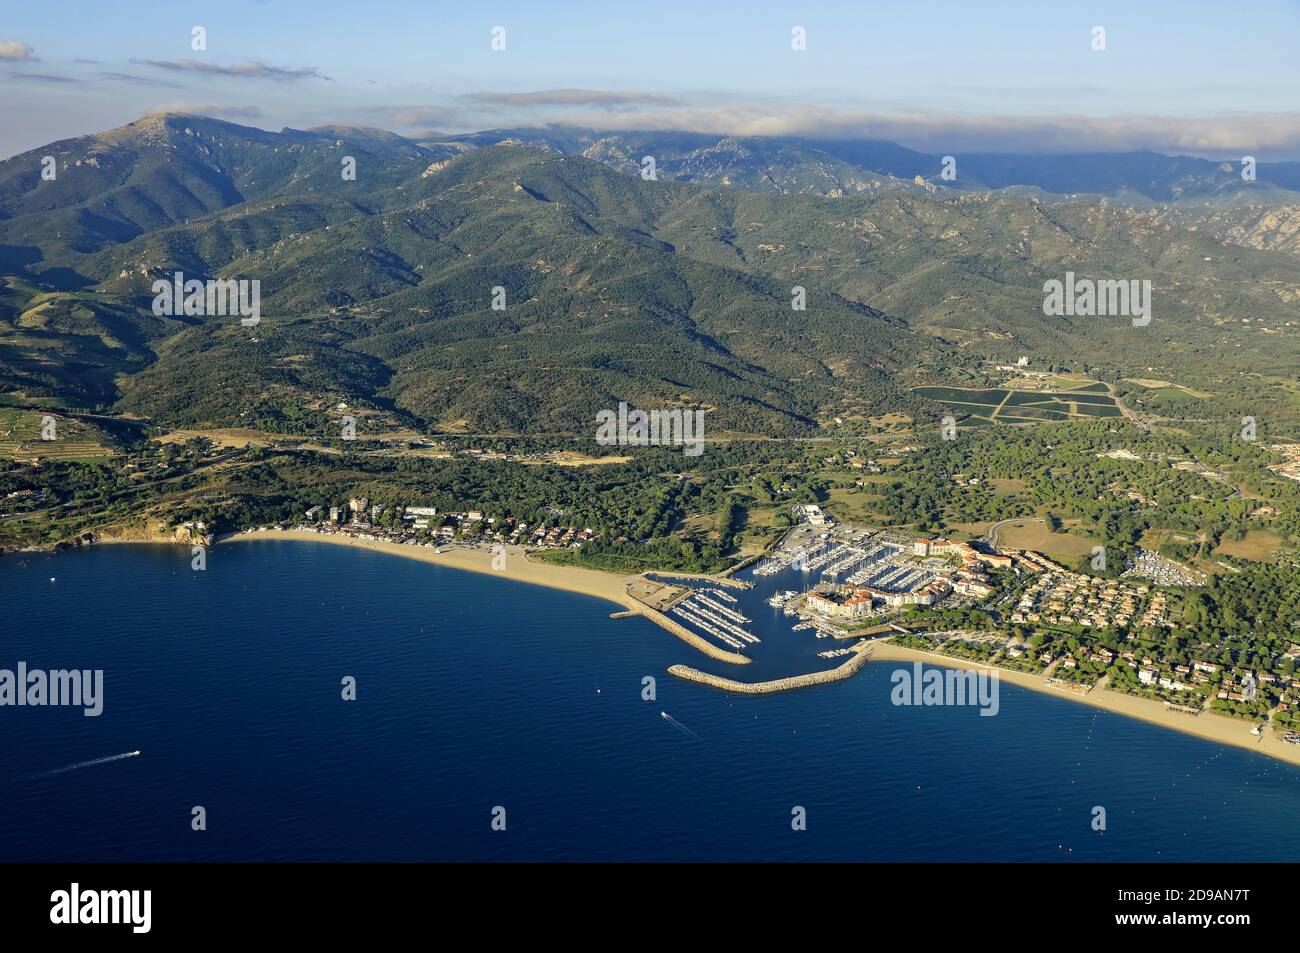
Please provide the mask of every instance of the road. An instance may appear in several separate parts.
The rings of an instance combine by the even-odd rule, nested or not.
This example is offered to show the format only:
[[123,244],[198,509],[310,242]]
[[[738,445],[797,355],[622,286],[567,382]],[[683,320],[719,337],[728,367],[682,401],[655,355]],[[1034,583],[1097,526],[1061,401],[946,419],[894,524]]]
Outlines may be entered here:
[[993,524],[989,529],[984,539],[993,547],[997,547],[997,532],[1003,526],[1015,523],[1025,523],[1034,522],[1047,523],[1044,518],[1017,517],[999,521]]
[[1120,410],[1122,415],[1145,433],[1151,433],[1151,427],[1140,420],[1134,412],[1124,405],[1120,399],[1115,396],[1116,387],[1108,382],[1104,382],[1108,390],[1108,395],[1112,397],[1116,405]]
[[[150,487],[180,479],[204,469],[232,460],[243,453],[243,448],[233,448],[218,456],[201,462],[192,469],[172,476],[160,477],[112,492],[104,498],[93,501],[93,505],[98,506],[111,502],[127,495],[132,495]],[[73,501],[66,501],[55,505],[32,511],[0,516],[0,523],[15,520],[41,516],[74,505]]]

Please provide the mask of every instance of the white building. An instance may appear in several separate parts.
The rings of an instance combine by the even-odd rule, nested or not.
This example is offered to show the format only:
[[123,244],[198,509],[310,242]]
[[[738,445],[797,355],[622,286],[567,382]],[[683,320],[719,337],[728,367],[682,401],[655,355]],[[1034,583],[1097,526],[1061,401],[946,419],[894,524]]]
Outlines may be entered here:
[[817,526],[825,525],[825,517],[819,506],[814,504],[800,506],[799,511],[800,515],[808,521],[810,525]]

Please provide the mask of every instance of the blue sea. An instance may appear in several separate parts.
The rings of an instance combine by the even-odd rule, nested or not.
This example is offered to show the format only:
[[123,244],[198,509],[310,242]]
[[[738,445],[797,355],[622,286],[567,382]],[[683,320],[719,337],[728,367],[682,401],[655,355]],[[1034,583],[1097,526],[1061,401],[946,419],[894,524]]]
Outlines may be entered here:
[[[645,619],[609,620],[616,606],[603,601],[362,550],[288,539],[221,545],[208,550],[207,571],[193,571],[185,547],[117,546],[0,557],[0,668],[103,669],[104,713],[89,719],[77,708],[0,707],[0,861],[575,860],[1300,861],[1300,769],[1003,683],[998,715],[982,718],[975,707],[895,707],[889,700],[896,663],[872,663],[849,681],[773,695],[737,697],[666,674],[674,662],[726,672]],[[814,656],[831,642],[764,626],[753,678],[797,656],[806,669],[830,664]],[[207,830],[191,830],[193,807],[205,808]],[[60,770],[137,749],[141,756]],[[341,698],[346,676],[356,679],[356,701]],[[1094,807],[1106,809],[1106,830],[1093,830]],[[791,829],[794,809],[806,812],[806,830]],[[654,700],[643,699],[645,676],[656,679]],[[496,808],[504,808],[505,830],[492,829]]]

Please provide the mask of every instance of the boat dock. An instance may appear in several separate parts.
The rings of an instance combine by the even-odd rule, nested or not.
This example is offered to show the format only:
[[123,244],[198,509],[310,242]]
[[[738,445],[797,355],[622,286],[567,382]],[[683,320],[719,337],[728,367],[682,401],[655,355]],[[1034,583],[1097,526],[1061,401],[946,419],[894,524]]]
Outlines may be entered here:
[[733,648],[742,649],[748,644],[757,644],[761,640],[742,626],[750,622],[749,618],[699,593],[693,593],[690,597],[675,605],[671,612]]

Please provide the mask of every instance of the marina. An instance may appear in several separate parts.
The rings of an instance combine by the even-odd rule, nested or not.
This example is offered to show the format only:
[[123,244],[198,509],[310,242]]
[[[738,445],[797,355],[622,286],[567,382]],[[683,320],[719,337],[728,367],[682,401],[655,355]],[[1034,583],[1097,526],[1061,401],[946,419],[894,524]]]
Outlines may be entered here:
[[[743,626],[753,621],[738,611],[723,605],[702,592],[695,592],[671,609],[672,613],[687,621],[707,634],[719,639],[732,648],[742,649],[747,645],[758,644],[761,640]],[[704,590],[711,593],[717,590]]]
[[835,658],[854,653],[857,647],[845,647],[843,648],[835,649],[817,653],[819,658]]
[[[842,646],[816,651],[824,639],[852,639],[854,630],[843,620],[818,612],[810,596],[829,586],[865,583],[890,591],[906,592],[929,581],[935,574],[916,557],[904,538],[842,523],[829,533],[807,525],[796,526],[766,557],[744,570],[727,590],[675,576],[667,591],[668,602],[662,609],[700,638],[742,652],[761,664],[755,674],[764,669],[805,671],[823,669],[827,661],[841,658],[853,650]],[[774,612],[754,611],[763,603]],[[858,644],[866,633],[861,631],[853,643]]]
[[768,605],[778,608],[782,607],[798,597],[800,593],[794,590],[785,590],[769,597],[766,601]]
[[673,614],[685,620],[704,632],[718,639],[731,648],[740,649],[744,647],[742,643],[716,628],[708,622],[683,606],[678,606],[670,610]]

